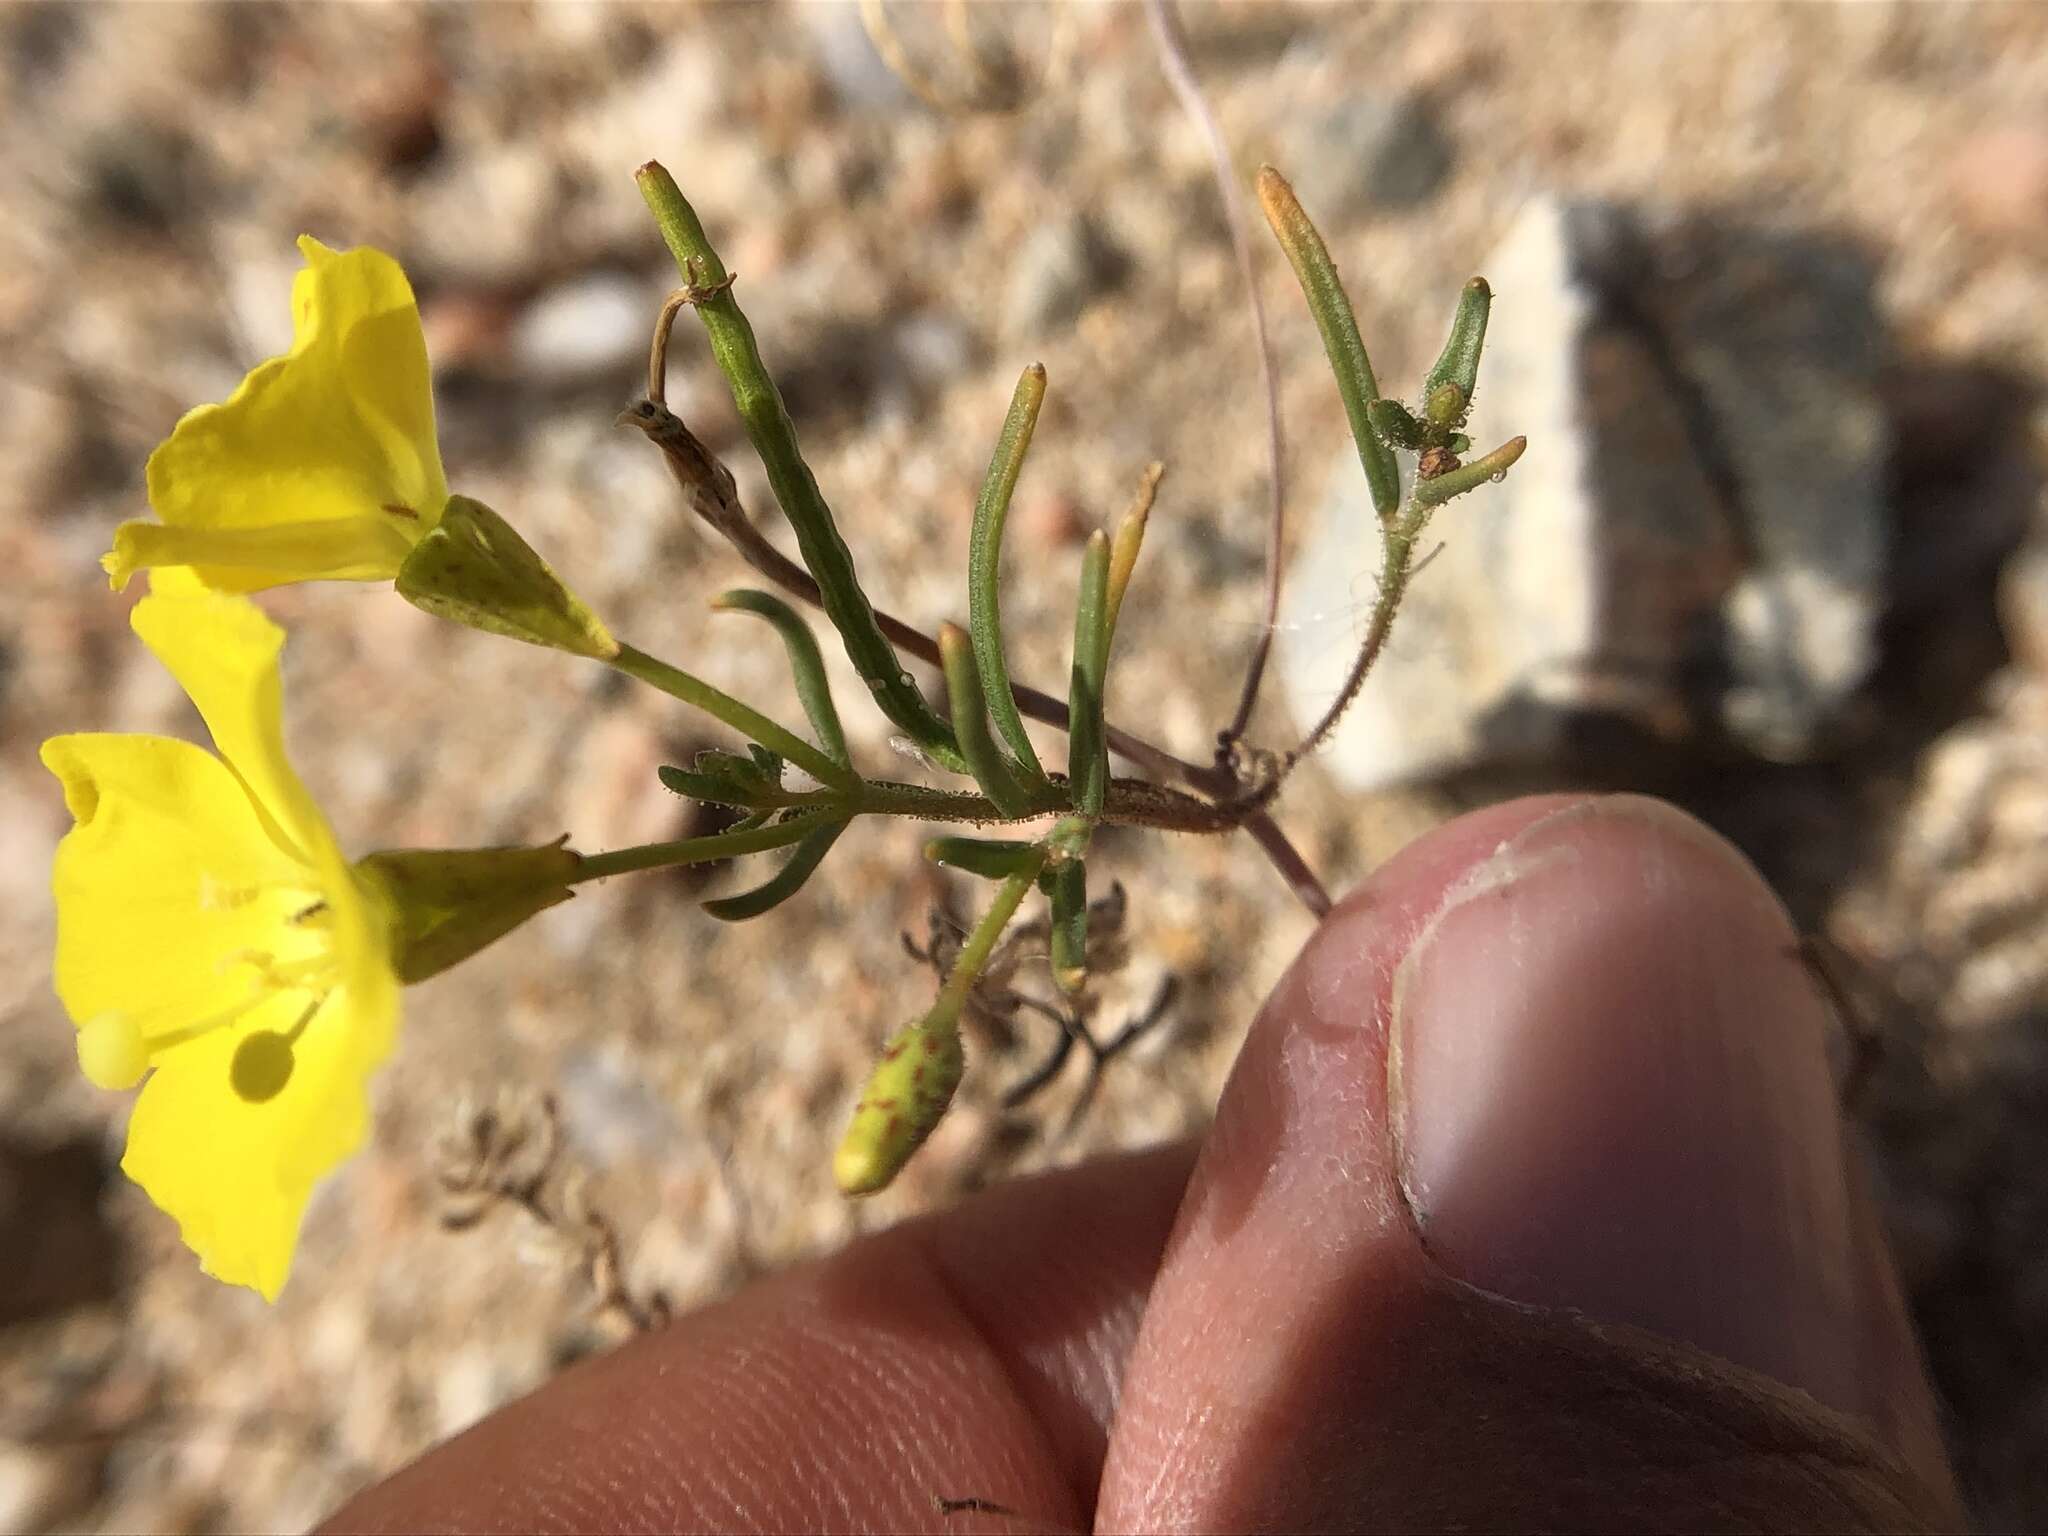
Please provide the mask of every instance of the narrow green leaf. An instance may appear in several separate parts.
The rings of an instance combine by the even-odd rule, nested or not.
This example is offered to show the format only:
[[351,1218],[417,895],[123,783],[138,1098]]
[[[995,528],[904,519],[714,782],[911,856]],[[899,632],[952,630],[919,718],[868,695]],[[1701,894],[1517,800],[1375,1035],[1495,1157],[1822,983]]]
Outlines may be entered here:
[[1527,446],[1527,438],[1518,436],[1485,456],[1435,477],[1416,481],[1413,495],[1418,506],[1434,507],[1490,481],[1504,477],[1507,470],[1521,457]]
[[847,791],[861,788],[860,776],[764,715],[709,684],[630,645],[623,645],[610,663],[614,668],[715,717],[745,736],[770,748],[826,785]]
[[694,304],[746,432],[767,473],[771,489],[796,534],[802,560],[820,586],[825,611],[882,711],[924,749],[942,760],[958,759],[950,732],[925,701],[879,627],[871,603],[859,583],[850,552],[800,450],[792,420],[761,357],[753,329],[732,296],[730,276],[710,244],[697,215],[665,168],[651,161],[638,171],[637,182],[685,281],[701,296]]
[[1270,165],[1260,170],[1257,186],[1262,208],[1293,268],[1319,330],[1339,389],[1376,510],[1384,520],[1398,509],[1400,495],[1398,470],[1391,454],[1370,427],[1365,408],[1380,395],[1354,313],[1325,244],[1285,178]]
[[1001,629],[999,591],[1001,545],[1007,513],[1034,430],[1046,388],[1046,372],[1035,362],[1021,373],[977,502],[970,537],[968,586],[970,634],[988,710],[996,730],[1009,747],[1026,781],[1040,787],[1047,782],[1019,711],[1007,669]]
[[782,599],[756,589],[733,589],[719,595],[711,604],[714,610],[750,613],[772,624],[784,643],[801,703],[825,752],[835,761],[851,767],[851,759],[815,638],[800,616]]
[[950,623],[941,626],[938,638],[952,715],[955,740],[971,774],[996,809],[1006,817],[1021,817],[1029,813],[1031,802],[989,732],[984,695],[970,638],[965,631]]
[[1075,637],[1069,700],[1069,773],[1072,804],[1083,816],[1099,817],[1106,799],[1109,771],[1105,739],[1103,689],[1108,650],[1108,603],[1107,592],[1110,549],[1108,537],[1098,529],[1090,537],[1085,548],[1076,613]]
[[955,836],[931,838],[924,846],[924,856],[931,863],[991,879],[1005,879],[1028,865],[1034,868],[1044,857],[1043,848],[1036,843]]
[[1088,920],[1085,861],[1077,857],[1046,868],[1039,880],[1050,902],[1050,969],[1057,988],[1070,995],[1080,991],[1085,981]]
[[688,770],[672,765],[663,765],[656,770],[662,784],[676,794],[692,799],[715,804],[744,808],[752,806],[760,797],[754,788],[723,775]]
[[829,851],[849,823],[844,820],[834,820],[817,827],[799,842],[789,858],[771,879],[749,891],[702,902],[703,911],[719,921],[736,922],[756,917],[776,907],[799,891]]
[[1111,642],[1114,636],[1123,600],[1139,556],[1156,492],[1165,471],[1163,463],[1155,461],[1147,467],[1136,496],[1119,521],[1112,537],[1107,583],[1107,624]]
[[1459,389],[1464,407],[1468,409],[1473,398],[1492,298],[1490,287],[1483,277],[1474,277],[1462,290],[1450,332],[1440,357],[1425,379],[1422,393],[1425,401],[1431,400],[1442,385],[1453,384]]

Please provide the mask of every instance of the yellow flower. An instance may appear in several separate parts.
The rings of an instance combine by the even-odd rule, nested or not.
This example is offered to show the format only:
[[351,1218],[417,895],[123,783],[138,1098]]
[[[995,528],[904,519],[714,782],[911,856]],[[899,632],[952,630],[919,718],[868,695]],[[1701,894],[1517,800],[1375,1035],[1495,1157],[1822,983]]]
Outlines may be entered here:
[[220,755],[179,740],[139,735],[75,734],[46,741],[42,760],[58,777],[76,824],[59,846],[53,879],[58,912],[55,988],[77,1027],[81,1066],[98,1086],[125,1089],[149,1074],[134,1110],[123,1167],[174,1219],[209,1273],[275,1298],[284,1282],[312,1185],[360,1146],[366,1130],[366,1081],[394,1044],[399,988],[391,941],[394,917],[380,884],[357,879],[285,754],[281,730],[280,630],[246,599],[209,592],[187,571],[162,570],[133,613],[133,627],[196,703]]
[[192,409],[151,457],[146,470],[150,502],[161,522],[124,522],[102,562],[118,591],[138,569],[190,565],[208,586],[239,593],[306,579],[390,580],[416,542],[437,524],[450,497],[436,443],[430,375],[418,309],[406,276],[393,258],[369,247],[337,252],[303,236],[298,245],[307,262],[293,287],[294,341],[290,353],[258,365],[225,403]]

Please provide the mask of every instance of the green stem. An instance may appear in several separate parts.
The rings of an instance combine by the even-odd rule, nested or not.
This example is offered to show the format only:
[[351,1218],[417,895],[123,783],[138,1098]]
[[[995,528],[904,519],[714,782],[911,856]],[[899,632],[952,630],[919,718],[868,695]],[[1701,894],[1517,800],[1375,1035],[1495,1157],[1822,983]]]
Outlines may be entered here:
[[631,646],[623,645],[610,664],[620,671],[709,714],[806,771],[822,783],[851,793],[862,784],[861,776],[759,712],[709,684]]
[[804,840],[825,821],[820,816],[798,816],[772,825],[690,839],[642,845],[582,856],[576,873],[565,883],[576,884],[625,873],[708,862],[780,848]]
[[1002,883],[992,904],[967,937],[925,1023],[927,1027],[955,1028],[968,996],[989,959],[998,940],[1032,885],[1045,857],[1041,848]]
[[853,559],[799,447],[793,422],[761,357],[754,332],[730,292],[730,279],[695,213],[666,169],[651,161],[638,171],[637,182],[683,277],[746,432],[767,473],[771,489],[796,534],[802,559],[819,585],[823,604],[848,653],[885,714],[922,746],[942,757],[953,753],[952,734],[924,700],[879,627],[872,606],[858,582]]

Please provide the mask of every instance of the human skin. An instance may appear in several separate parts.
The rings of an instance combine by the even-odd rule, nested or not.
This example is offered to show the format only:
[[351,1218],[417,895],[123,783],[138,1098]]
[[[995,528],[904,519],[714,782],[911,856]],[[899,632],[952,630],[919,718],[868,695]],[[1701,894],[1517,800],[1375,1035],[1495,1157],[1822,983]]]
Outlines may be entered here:
[[[333,1517],[332,1530],[849,1529],[1957,1529],[1961,1523],[1920,1358],[1826,1066],[1827,1014],[1781,908],[1739,854],[1699,824],[1652,800],[1549,797],[1496,806],[1437,829],[1378,870],[1319,927],[1255,1021],[1205,1138],[1012,1184],[774,1277],[565,1374],[359,1496]],[[984,1498],[1019,1513],[939,1513],[936,1496]]]

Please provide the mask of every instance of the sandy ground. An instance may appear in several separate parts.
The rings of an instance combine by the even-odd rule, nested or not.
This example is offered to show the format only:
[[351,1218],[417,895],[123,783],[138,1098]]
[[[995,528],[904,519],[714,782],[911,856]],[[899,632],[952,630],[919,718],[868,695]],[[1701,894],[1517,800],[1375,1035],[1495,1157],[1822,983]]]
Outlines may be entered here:
[[[1018,504],[1006,610],[1018,671],[1044,681],[1063,666],[1079,535],[1120,508],[1147,459],[1171,469],[1121,633],[1112,715],[1193,757],[1225,718],[1257,617],[1264,436],[1247,324],[1199,138],[1177,110],[1135,9],[1023,6],[981,13],[1031,78],[1015,111],[977,114],[920,105],[872,58],[851,8],[607,5],[310,7],[17,5],[0,13],[0,557],[0,902],[0,1249],[32,1256],[0,1284],[0,1528],[290,1528],[620,1332],[557,1237],[513,1209],[446,1231],[437,1150],[481,1106],[560,1105],[562,1166],[621,1236],[628,1290],[684,1306],[1004,1174],[1200,1127],[1249,1018],[1310,921],[1245,841],[1107,837],[1098,864],[1129,887],[1131,963],[1103,989],[1109,1025],[1177,977],[1180,1000],[1063,1136],[1079,1064],[1021,1114],[997,1102],[1049,1042],[981,1037],[959,1108],[894,1192],[856,1208],[831,1192],[828,1154],[876,1040],[930,993],[896,937],[968,898],[931,877],[906,826],[859,827],[797,902],[754,926],[721,928],[693,908],[726,874],[613,881],[409,997],[404,1042],[377,1084],[373,1143],[315,1198],[293,1282],[276,1308],[203,1279],[163,1218],[115,1173],[126,1105],[82,1082],[49,982],[48,860],[66,817],[34,747],[64,729],[194,731],[182,697],[136,644],[92,564],[118,519],[142,512],[142,461],[179,415],[285,344],[296,233],[397,253],[422,296],[451,481],[507,514],[624,636],[796,719],[779,653],[703,605],[744,570],[681,512],[656,457],[612,418],[632,397],[666,264],[631,178],[649,156],[673,167],[734,269],[821,480],[878,599],[928,623],[961,615],[968,509],[1018,367],[1042,359],[1053,384]],[[2048,231],[2048,10],[1986,6],[1326,7],[1193,7],[1195,55],[1241,165],[1269,158],[1342,194],[1346,156],[1327,109],[1361,95],[1423,94],[1453,150],[1441,188],[1399,213],[1354,206],[1327,221],[1383,378],[1407,389],[1430,359],[1451,299],[1528,197],[1545,189],[1746,210],[1847,234],[1875,252],[1897,351],[1902,561],[1968,543],[1993,501],[2033,508]],[[1998,537],[1892,616],[1865,730],[1826,763],[1771,771],[1678,761],[1608,763],[1599,777],[1680,797],[1752,851],[1803,920],[1855,954],[1858,993],[1889,1047],[1859,1104],[1976,1508],[1992,1524],[2048,1521],[2048,1184],[2043,1136],[2043,621]],[[686,813],[652,776],[718,732],[580,662],[438,625],[381,590],[281,591],[294,754],[349,848],[573,839],[587,849],[680,834]],[[1280,818],[1338,889],[1424,825],[1547,776],[1347,799],[1312,769],[1288,790]],[[1341,411],[1282,263],[1262,249],[1300,509],[1342,431]],[[702,348],[685,332],[671,398],[733,463],[750,506],[770,505]],[[904,9],[904,40],[943,85],[958,65],[932,12]],[[840,693],[861,761],[887,763],[887,734],[842,668]],[[1079,279],[1055,270],[1078,217],[1092,232]],[[2031,195],[2011,143],[2039,154]]]

